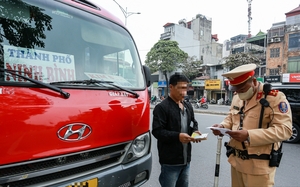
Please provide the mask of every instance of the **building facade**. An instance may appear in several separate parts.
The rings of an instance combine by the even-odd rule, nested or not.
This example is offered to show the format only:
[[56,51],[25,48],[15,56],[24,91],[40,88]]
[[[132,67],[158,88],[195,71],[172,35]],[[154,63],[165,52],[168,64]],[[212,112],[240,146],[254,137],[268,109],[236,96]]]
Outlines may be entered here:
[[[196,17],[189,21],[184,20],[186,19],[179,20],[178,24],[172,23],[168,23],[164,25],[164,33],[161,34],[160,39],[163,40],[170,40],[177,41],[179,45],[179,48],[188,54],[188,56],[193,57],[197,60],[201,60],[203,64],[199,70],[199,75],[196,79],[192,80],[191,86],[188,93],[193,95],[190,97],[199,98],[206,94],[204,81],[208,79],[213,79],[215,74],[214,69],[209,67],[216,65],[220,63],[222,56],[222,44],[217,43],[218,40],[217,35],[212,35],[212,19],[201,14],[197,14]],[[158,88],[161,94],[165,91],[165,85],[158,84]],[[165,78],[160,71],[159,82],[164,82]],[[180,69],[175,71],[181,71]]]
[[[286,20],[281,22],[273,23],[271,27],[266,33],[259,31],[256,36],[250,37],[245,34],[241,34],[231,37],[230,40],[225,40],[222,45],[218,43],[217,35],[212,35],[212,20],[204,15],[198,14],[190,22],[183,19],[178,22],[178,24],[168,23],[164,25],[164,33],[161,34],[160,39],[165,40],[174,40],[178,42],[181,49],[187,53],[190,57],[194,57],[198,60],[204,61],[199,71],[199,76],[193,80],[191,84],[194,97],[199,98],[205,94],[209,100],[213,98],[217,100],[221,98],[232,100],[232,94],[228,89],[228,81],[220,75],[228,71],[222,67],[223,63],[222,58],[234,54],[242,52],[250,53],[260,59],[261,63],[256,70],[256,76],[260,81],[274,83],[300,83],[300,6],[286,13]],[[164,88],[165,77],[159,72],[158,90]],[[158,92],[162,93],[163,91]]]
[[288,83],[300,83],[300,6],[285,14],[286,16],[286,21],[277,23],[274,23],[268,32],[267,49],[267,54],[266,52],[267,60],[267,69],[266,73],[269,79],[267,81],[271,82]]

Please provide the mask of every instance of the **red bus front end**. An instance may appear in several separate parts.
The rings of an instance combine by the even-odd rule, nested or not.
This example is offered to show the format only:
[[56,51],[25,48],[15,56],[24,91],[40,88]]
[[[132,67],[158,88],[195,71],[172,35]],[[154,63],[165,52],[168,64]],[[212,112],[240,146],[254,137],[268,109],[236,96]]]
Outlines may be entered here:
[[0,162],[0,186],[72,186],[76,185],[89,186],[140,186],[149,179],[151,171],[151,136],[149,131],[150,125],[150,111],[148,91],[149,81],[149,69],[141,64],[134,40],[130,34],[117,19],[103,9],[95,6],[85,1],[58,1],[18,0],[1,2],[0,29],[1,34],[0,47],[0,101],[2,108],[0,112],[0,143],[2,152]]

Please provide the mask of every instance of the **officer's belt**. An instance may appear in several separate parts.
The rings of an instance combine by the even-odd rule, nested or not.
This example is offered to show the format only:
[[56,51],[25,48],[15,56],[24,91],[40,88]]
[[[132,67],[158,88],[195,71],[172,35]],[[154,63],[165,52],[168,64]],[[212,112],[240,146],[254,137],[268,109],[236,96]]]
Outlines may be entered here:
[[268,154],[260,154],[262,155],[251,154],[249,155],[247,150],[242,150],[236,149],[232,147],[229,147],[232,149],[228,150],[227,151],[227,155],[233,154],[235,156],[244,160],[253,159],[270,160],[270,155]]

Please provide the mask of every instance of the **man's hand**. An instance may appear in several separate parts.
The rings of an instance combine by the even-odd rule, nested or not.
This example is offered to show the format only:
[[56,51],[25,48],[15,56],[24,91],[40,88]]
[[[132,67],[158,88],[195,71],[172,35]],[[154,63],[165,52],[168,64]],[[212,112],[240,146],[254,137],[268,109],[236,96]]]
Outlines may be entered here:
[[[217,136],[217,135],[222,136],[224,135],[218,130],[212,130],[213,134]],[[224,128],[224,126],[219,124],[216,124],[212,125],[212,127]]]
[[[198,143],[202,141],[199,139],[192,138],[192,140],[190,140],[194,143]],[[199,131],[194,131],[194,133],[198,133],[199,135],[203,134]]]
[[188,143],[194,139],[191,137],[186,133],[181,133],[180,132],[179,137],[180,142],[184,143]]
[[226,133],[228,134],[234,139],[240,142],[242,142],[246,141],[249,135],[247,130],[238,130],[234,131],[230,131]]

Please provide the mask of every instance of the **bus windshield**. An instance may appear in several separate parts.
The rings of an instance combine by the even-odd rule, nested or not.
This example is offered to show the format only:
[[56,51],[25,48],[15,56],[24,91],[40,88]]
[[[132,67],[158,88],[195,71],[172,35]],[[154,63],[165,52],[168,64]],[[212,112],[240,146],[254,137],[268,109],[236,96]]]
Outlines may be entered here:
[[[0,9],[0,30],[1,34],[0,39],[0,67],[5,69],[18,71],[18,74],[46,83],[65,81],[70,81],[94,79],[104,81],[110,81],[119,86],[131,89],[140,89],[145,88],[145,83],[142,72],[142,68],[134,41],[128,32],[122,27],[113,22],[108,20],[75,8],[61,4],[60,6],[48,5],[47,1],[29,0],[9,0],[1,2]],[[20,77],[7,73],[0,73],[0,84],[12,84],[29,83],[29,81]]]

